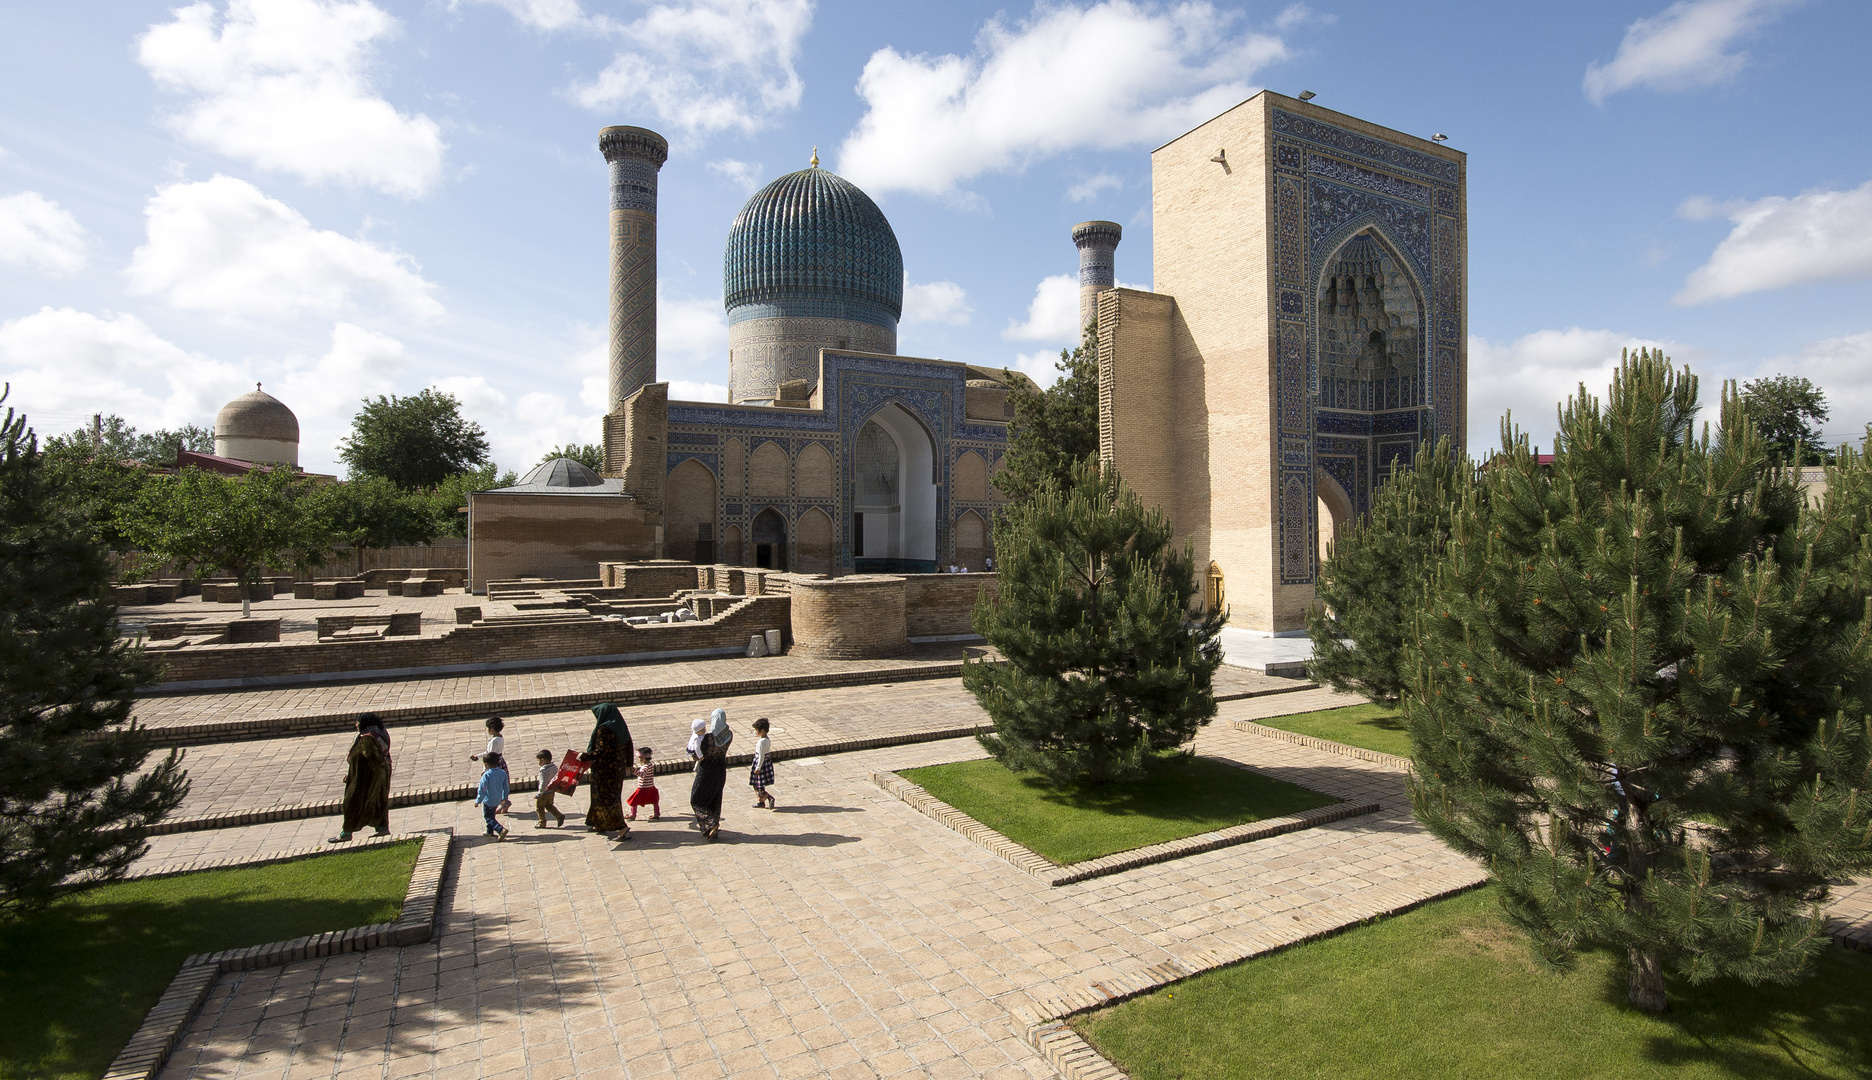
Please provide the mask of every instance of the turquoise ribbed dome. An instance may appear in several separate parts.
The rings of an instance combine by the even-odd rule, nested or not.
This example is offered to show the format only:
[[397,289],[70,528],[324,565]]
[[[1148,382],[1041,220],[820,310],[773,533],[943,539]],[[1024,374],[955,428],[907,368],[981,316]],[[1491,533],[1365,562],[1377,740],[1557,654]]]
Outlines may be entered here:
[[779,315],[851,318],[894,328],[902,310],[903,268],[901,250],[890,224],[875,203],[860,188],[824,169],[815,167],[782,176],[756,192],[735,218],[727,243],[724,268],[724,304],[732,320]]

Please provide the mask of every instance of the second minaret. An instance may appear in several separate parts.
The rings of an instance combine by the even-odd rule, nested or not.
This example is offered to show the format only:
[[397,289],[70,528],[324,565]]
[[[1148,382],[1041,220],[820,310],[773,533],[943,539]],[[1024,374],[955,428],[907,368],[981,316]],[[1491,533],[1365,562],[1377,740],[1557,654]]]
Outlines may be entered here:
[[626,399],[644,385],[655,381],[656,333],[656,228],[658,171],[668,158],[668,140],[651,130],[631,126],[610,126],[601,130],[599,147],[610,167],[610,239],[609,412],[615,414]]

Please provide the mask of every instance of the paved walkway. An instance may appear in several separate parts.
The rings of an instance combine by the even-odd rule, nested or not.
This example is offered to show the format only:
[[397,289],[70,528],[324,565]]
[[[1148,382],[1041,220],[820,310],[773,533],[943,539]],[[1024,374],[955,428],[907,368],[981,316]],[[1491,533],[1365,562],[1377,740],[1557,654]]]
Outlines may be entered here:
[[[450,822],[467,837],[447,898],[443,929],[435,945],[298,964],[223,978],[164,1077],[549,1076],[1045,1076],[1050,1071],[1019,1036],[1036,1003],[1175,958],[1199,967],[1209,951],[1286,941],[1480,879],[1473,865],[1450,854],[1412,823],[1397,772],[1226,728],[1245,702],[1228,704],[1198,746],[1343,798],[1380,799],[1382,813],[1057,889],[1049,888],[872,786],[869,772],[979,756],[972,741],[957,740],[780,764],[779,812],[757,812],[731,800],[746,794],[732,784],[723,840],[708,845],[676,819],[640,828],[622,845],[571,829],[536,831],[522,823],[503,845],[480,839],[473,809],[459,804],[394,812],[399,830]],[[150,864],[276,850],[311,842],[331,823],[297,822],[155,839]]]

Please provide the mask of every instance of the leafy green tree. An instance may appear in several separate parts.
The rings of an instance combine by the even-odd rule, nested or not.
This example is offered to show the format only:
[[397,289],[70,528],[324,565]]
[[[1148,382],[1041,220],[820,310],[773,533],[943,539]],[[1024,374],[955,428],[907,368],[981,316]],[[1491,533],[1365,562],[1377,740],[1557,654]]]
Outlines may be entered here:
[[460,402],[452,395],[427,387],[418,394],[405,397],[389,396],[365,401],[353,422],[351,433],[340,442],[340,455],[353,477],[383,476],[405,489],[434,488],[451,475],[475,469],[488,460],[488,445],[484,429],[460,415]]
[[540,458],[539,465],[560,457],[570,458],[601,474],[604,470],[604,447],[598,444],[567,444],[549,450]]
[[94,541],[120,553],[128,550],[132,544],[123,529],[121,514],[123,508],[133,504],[152,474],[148,468],[134,461],[93,453],[89,446],[59,445],[54,439],[54,446],[42,452],[43,466],[51,483],[51,497],[57,502],[59,515],[84,527]]
[[144,435],[117,414],[104,415],[96,429],[82,427],[66,434],[48,439],[44,448],[49,453],[71,452],[98,456],[115,462],[138,461],[153,465],[169,466],[176,462],[179,449],[207,453],[213,452],[213,432],[207,428],[190,424],[174,430],[163,429]]
[[460,473],[450,476],[425,495],[436,524],[436,536],[445,535],[466,539],[468,523],[465,509],[471,492],[511,486],[517,483],[518,477],[513,471],[499,472],[493,462],[488,462],[475,471]]
[[1416,816],[1454,849],[1485,861],[1508,913],[1546,961],[1565,965],[1580,948],[1606,946],[1627,958],[1630,1003],[1654,1014],[1667,1008],[1666,969],[1693,983],[1732,976],[1753,984],[1795,981],[1826,941],[1821,913],[1831,879],[1872,865],[1872,603],[1872,461],[1849,454],[1823,504],[1808,512],[1791,477],[1777,468],[1733,385],[1725,387],[1717,432],[1695,436],[1696,379],[1646,351],[1624,359],[1604,405],[1582,392],[1565,407],[1550,469],[1505,425],[1505,448],[1459,507],[1434,585],[1413,621],[1405,702],[1415,764],[1412,793]]
[[1758,429],[1773,464],[1815,465],[1824,463],[1829,455],[1818,425],[1827,421],[1829,413],[1824,391],[1803,376],[1776,375],[1743,383],[1741,402]]
[[366,549],[412,544],[426,544],[442,532],[432,499],[425,493],[404,491],[385,477],[369,476],[347,482],[327,485],[317,490],[314,497],[317,507],[338,537],[355,547],[360,573]]
[[1095,323],[1088,327],[1087,343],[1070,351],[1063,349],[1055,368],[1062,374],[1052,387],[1042,390],[1017,390],[1011,395],[1016,415],[1010,429],[1005,467],[996,473],[994,484],[1015,503],[1031,500],[1049,479],[1066,485],[1076,464],[1099,453],[1098,370]]
[[1449,537],[1451,517],[1472,486],[1473,465],[1443,437],[1429,451],[1421,448],[1414,467],[1394,467],[1375,495],[1370,513],[1343,528],[1320,571],[1317,587],[1318,604],[1308,612],[1307,630],[1315,652],[1307,669],[1313,679],[1394,707],[1405,683],[1403,651],[1411,617],[1421,604],[1425,587]]
[[1004,661],[969,664],[963,682],[994,721],[994,733],[980,739],[987,750],[1011,769],[1033,769],[1055,783],[1098,784],[1141,776],[1153,754],[1181,746],[1216,714],[1211,680],[1222,659],[1219,634],[1226,612],[1196,613],[1197,590],[1191,549],[1172,547],[1172,528],[1162,511],[1145,507],[1111,468],[1090,457],[1072,466],[1067,484],[1048,478],[1027,501],[1011,504],[995,535],[999,597],[978,604],[973,624]]
[[159,678],[158,668],[139,647],[118,637],[108,560],[86,524],[65,515],[26,418],[9,409],[0,428],[0,911],[36,910],[83,882],[117,879],[145,852],[147,829],[179,806],[189,787],[176,752],[139,774],[149,748],[148,735],[129,721],[133,695]]
[[[330,561],[337,534],[314,492],[314,485],[283,469],[228,476],[190,468],[147,484],[126,517],[126,532],[153,563],[175,563],[203,576],[224,570],[244,586],[254,586],[268,566],[312,567]],[[242,617],[251,616],[251,601],[243,594]]]

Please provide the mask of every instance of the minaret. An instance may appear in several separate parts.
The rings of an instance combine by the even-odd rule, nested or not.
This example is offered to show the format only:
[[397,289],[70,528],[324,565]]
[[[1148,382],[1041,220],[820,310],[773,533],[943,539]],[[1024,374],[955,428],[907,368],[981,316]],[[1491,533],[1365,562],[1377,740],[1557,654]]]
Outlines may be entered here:
[[601,130],[599,147],[610,167],[610,224],[611,246],[609,352],[609,414],[619,413],[622,403],[644,385],[655,381],[656,328],[656,243],[657,175],[668,156],[668,140],[651,130],[631,126],[610,126]]
[[1095,220],[1077,224],[1072,231],[1072,238],[1080,254],[1079,279],[1080,284],[1079,323],[1081,335],[1095,315],[1097,293],[1115,287],[1114,256],[1122,234],[1121,225],[1111,221]]

